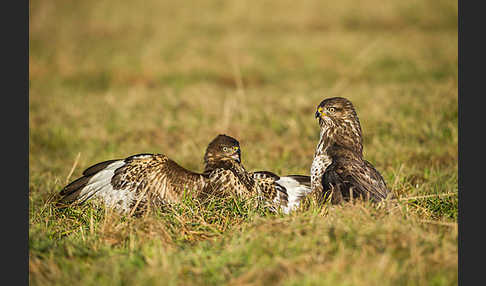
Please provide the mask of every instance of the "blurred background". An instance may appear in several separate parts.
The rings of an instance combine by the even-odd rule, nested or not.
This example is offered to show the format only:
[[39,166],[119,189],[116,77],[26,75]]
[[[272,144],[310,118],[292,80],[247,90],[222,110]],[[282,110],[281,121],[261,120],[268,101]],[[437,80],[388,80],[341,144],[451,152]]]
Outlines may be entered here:
[[[304,0],[300,1],[223,1],[219,0],[183,1],[42,0],[29,2],[29,281],[33,285],[73,284],[102,285],[276,285],[457,285],[457,238],[458,56],[457,1],[448,0],[334,1]],[[222,217],[209,212],[209,220],[191,208],[173,219],[170,214],[135,220],[110,220],[100,212],[75,208],[59,212],[50,200],[64,185],[78,177],[84,169],[98,162],[143,153],[163,153],[190,170],[201,171],[206,145],[221,132],[230,135],[241,141],[243,163],[248,170],[267,170],[282,174],[308,174],[319,135],[319,128],[314,115],[317,105],[326,97],[345,96],[354,103],[363,129],[364,157],[380,171],[393,193],[408,200],[395,208],[379,209],[361,204],[323,208],[323,212],[304,211],[292,216],[257,217],[235,214]]]
[[164,153],[189,169],[200,171],[205,147],[217,134],[224,133],[236,137],[243,147],[243,162],[249,170],[266,169],[281,173],[308,173],[317,141],[319,129],[314,117],[315,108],[325,97],[340,96],[349,98],[355,105],[363,127],[365,157],[379,169],[387,180],[393,179],[399,168],[411,186],[428,180],[426,173],[437,171],[449,178],[457,170],[457,80],[458,58],[457,1],[443,0],[380,1],[316,1],[228,1],[212,0],[188,2],[164,1],[44,1],[30,1],[29,104],[29,155],[31,188],[50,192],[47,177],[57,184],[64,181],[78,154],[79,160],[74,176],[93,163],[143,152]]

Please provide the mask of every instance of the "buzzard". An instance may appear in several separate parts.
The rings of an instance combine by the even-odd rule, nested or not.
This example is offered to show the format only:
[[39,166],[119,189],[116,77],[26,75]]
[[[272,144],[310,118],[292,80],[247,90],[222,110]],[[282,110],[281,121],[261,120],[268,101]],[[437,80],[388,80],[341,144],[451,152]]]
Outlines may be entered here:
[[334,97],[323,100],[317,107],[315,117],[319,119],[320,133],[320,139],[316,149],[311,168],[311,190],[321,201],[331,195],[331,202],[336,203],[354,198],[360,198],[378,201],[385,199],[390,192],[383,178],[370,162],[363,159],[362,131],[357,114],[351,102],[347,99],[340,97]]
[[98,163],[88,168],[83,172],[83,176],[75,180],[63,188],[60,192],[61,197],[59,203],[64,205],[71,204],[80,204],[92,198],[100,200],[107,206],[115,209],[123,213],[127,213],[134,209],[138,209],[149,204],[157,205],[180,202],[185,192],[196,199],[206,198],[210,195],[222,195],[223,193],[234,192],[241,195],[249,192],[247,186],[239,180],[229,168],[233,163],[240,164],[240,151],[238,141],[229,136],[219,135],[208,145],[204,158],[205,168],[203,173],[197,173],[183,168],[164,154],[138,154],[122,159],[110,160]]
[[[60,205],[80,204],[92,199],[100,200],[107,206],[115,209],[123,213],[128,213],[134,210],[140,210],[149,205],[159,206],[164,204],[180,202],[183,196],[187,194],[197,199],[206,199],[210,196],[223,196],[229,194],[235,194],[239,196],[254,196],[259,197],[269,205],[280,205],[285,213],[288,207],[288,199],[287,190],[279,185],[270,183],[269,179],[253,177],[251,173],[247,172],[241,163],[241,152],[238,140],[226,135],[219,135],[209,143],[204,156],[204,173],[198,173],[185,169],[163,154],[138,154],[122,159],[110,160],[98,163],[86,169],[81,177],[75,180],[63,188],[60,192],[61,197],[59,201]],[[294,194],[293,185],[288,185],[292,195]],[[295,199],[291,196],[291,205]]]

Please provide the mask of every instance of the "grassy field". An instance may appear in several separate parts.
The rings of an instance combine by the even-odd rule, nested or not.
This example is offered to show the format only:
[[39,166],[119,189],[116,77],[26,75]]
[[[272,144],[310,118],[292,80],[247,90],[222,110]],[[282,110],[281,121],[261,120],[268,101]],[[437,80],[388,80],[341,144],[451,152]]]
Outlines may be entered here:
[[[457,285],[458,133],[458,59],[457,0],[367,1],[196,1],[184,4],[173,1],[44,1],[30,1],[29,107],[29,280],[31,285]],[[243,164],[250,170],[269,170],[281,174],[308,174],[320,130],[314,116],[316,106],[323,98],[343,95],[355,104],[363,129],[365,158],[380,171],[392,190],[402,200],[378,207],[363,203],[318,207],[314,205],[290,215],[271,215],[252,208],[242,201],[203,207],[190,200],[172,208],[138,218],[126,217],[89,206],[60,210],[54,207],[52,198],[66,183],[78,177],[85,168],[100,161],[148,152],[164,153],[186,168],[201,172],[205,147],[217,134],[224,133],[237,138],[241,143]]]

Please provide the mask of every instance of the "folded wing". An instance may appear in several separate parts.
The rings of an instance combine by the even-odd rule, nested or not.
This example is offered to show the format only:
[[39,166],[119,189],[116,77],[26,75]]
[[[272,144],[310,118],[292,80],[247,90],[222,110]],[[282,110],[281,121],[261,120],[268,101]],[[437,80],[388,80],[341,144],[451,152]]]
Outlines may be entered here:
[[335,193],[334,197],[341,198],[346,200],[350,198],[359,198],[370,199],[374,201],[379,201],[385,199],[389,191],[383,178],[373,165],[367,161],[358,158],[354,159],[344,158],[338,158],[326,169],[322,181],[325,190],[331,190]]

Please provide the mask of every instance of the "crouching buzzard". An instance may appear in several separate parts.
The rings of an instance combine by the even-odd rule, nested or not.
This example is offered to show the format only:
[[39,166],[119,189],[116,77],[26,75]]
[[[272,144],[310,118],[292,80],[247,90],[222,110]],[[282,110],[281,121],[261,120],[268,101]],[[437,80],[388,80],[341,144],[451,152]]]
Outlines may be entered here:
[[[206,199],[211,196],[223,196],[229,194],[251,197],[260,197],[270,204],[281,206],[284,212],[287,210],[288,202],[287,190],[280,185],[270,185],[268,180],[255,178],[247,172],[241,163],[241,150],[237,140],[229,136],[219,135],[208,145],[204,158],[204,173],[198,173],[185,169],[163,154],[138,154],[122,159],[118,159],[101,162],[88,168],[83,172],[83,176],[73,181],[61,190],[59,204],[63,205],[80,204],[92,199],[100,200],[107,206],[124,213],[128,213],[134,210],[139,210],[149,205],[158,206],[169,203],[179,203],[185,194],[197,199]],[[293,185],[288,185],[289,190],[294,194]]]
[[229,136],[219,135],[208,145],[205,156],[205,173],[198,173],[185,169],[163,154],[138,154],[122,159],[109,160],[94,165],[86,169],[81,177],[64,187],[60,192],[61,197],[59,203],[64,205],[71,204],[80,204],[92,198],[100,200],[107,206],[115,209],[123,213],[127,213],[133,209],[140,209],[141,206],[180,202],[185,191],[193,198],[202,198],[212,194],[228,192],[246,193],[246,189],[226,166],[232,161],[240,162],[240,154],[238,142]]

